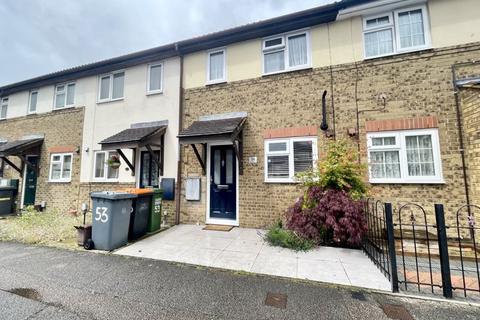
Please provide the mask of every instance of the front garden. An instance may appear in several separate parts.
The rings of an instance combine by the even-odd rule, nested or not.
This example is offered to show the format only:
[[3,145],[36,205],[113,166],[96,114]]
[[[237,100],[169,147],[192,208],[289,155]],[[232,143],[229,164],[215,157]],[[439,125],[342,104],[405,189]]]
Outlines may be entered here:
[[282,219],[269,229],[265,239],[272,245],[284,247],[299,251],[311,249],[318,245],[337,246],[353,248],[358,248],[367,230],[367,225],[364,210],[367,191],[367,185],[364,181],[366,167],[358,162],[358,154],[354,148],[345,141],[329,143],[325,158],[320,161],[317,166],[304,173],[297,175],[296,179],[304,186],[305,191],[288,210]]
[[10,216],[0,220],[0,241],[14,241],[29,244],[35,244],[73,249],[81,248],[77,246],[77,232],[74,226],[83,224],[83,216],[77,216],[69,214],[62,214],[52,211],[37,212],[33,207],[28,207],[17,216]]

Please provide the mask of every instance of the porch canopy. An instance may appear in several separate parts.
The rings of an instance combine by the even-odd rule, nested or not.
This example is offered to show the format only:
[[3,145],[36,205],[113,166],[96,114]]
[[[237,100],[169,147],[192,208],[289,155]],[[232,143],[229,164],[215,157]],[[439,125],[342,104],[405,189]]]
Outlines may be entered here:
[[[239,113],[230,116],[232,117],[219,118],[218,116],[207,116],[198,121],[193,122],[190,126],[182,131],[178,136],[180,144],[187,145],[191,145],[196,156],[202,168],[203,175],[206,175],[206,157],[207,143],[220,142],[228,141],[232,143],[238,160],[239,168],[239,175],[243,174],[243,130],[246,119],[246,113]],[[202,144],[202,155],[198,150],[196,144]]]
[[43,143],[44,139],[43,137],[33,137],[29,138],[25,138],[20,140],[16,140],[8,142],[0,143],[0,158],[14,169],[21,174],[22,172],[22,168],[18,168],[14,163],[10,161],[7,157],[11,156],[15,156],[19,158],[22,162],[32,169],[38,172],[38,168],[32,164],[26,159],[26,155],[40,155],[40,147]]
[[[139,123],[131,125],[131,128],[124,130],[110,137],[105,139],[99,143],[102,150],[115,150],[121,157],[132,171],[132,175],[135,175],[135,149],[144,147],[148,150],[153,160],[158,167],[161,176],[163,175],[164,163],[164,136],[168,125],[168,121],[158,121],[160,122]],[[133,159],[131,162],[123,152],[122,149],[133,149]],[[160,156],[155,155],[152,149],[152,146],[160,148]]]

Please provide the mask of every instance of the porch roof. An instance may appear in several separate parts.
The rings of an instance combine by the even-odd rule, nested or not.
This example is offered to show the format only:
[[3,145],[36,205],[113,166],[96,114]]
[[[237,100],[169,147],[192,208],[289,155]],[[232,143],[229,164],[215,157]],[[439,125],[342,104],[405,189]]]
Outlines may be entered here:
[[[154,125],[156,126],[142,127],[135,127],[123,130],[116,134],[110,137],[103,140],[98,144],[102,144],[102,150],[110,150],[119,149],[140,147],[148,144],[148,141],[152,140],[165,134],[168,125]],[[160,137],[158,141],[160,143]]]
[[246,117],[234,117],[236,118],[231,118],[208,120],[202,120],[193,122],[190,126],[182,131],[178,136],[180,143],[185,144],[205,143],[214,140],[220,140],[225,139],[233,141],[241,130],[242,130],[245,123]]
[[36,147],[40,146],[43,142],[44,138],[31,138],[33,139],[28,139],[16,140],[4,143],[0,143],[0,157],[14,156],[23,155],[27,151]]

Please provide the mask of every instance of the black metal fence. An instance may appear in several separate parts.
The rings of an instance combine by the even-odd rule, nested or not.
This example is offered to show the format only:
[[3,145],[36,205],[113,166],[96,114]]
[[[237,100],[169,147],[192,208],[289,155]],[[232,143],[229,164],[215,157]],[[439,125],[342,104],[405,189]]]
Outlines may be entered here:
[[[480,271],[479,266],[480,244],[480,227],[476,226],[474,210],[480,215],[480,207],[472,205],[459,208],[456,212],[445,212],[443,204],[436,204],[431,208],[426,209],[420,205],[412,203],[401,204],[394,211],[391,203],[386,203],[369,199],[366,203],[365,209],[368,227],[368,231],[363,244],[363,250],[392,283],[392,291],[396,292],[400,290],[409,291],[427,292],[433,294],[441,294],[448,298],[459,296],[480,298]],[[456,215],[450,224],[445,223],[445,214]]]

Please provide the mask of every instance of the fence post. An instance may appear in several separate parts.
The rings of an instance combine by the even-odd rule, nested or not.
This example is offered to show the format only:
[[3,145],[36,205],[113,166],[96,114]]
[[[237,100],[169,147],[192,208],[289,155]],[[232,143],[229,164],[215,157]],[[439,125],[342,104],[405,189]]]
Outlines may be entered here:
[[392,203],[385,203],[385,215],[387,236],[388,246],[388,252],[390,259],[390,273],[392,289],[393,292],[398,292],[399,290],[396,254],[395,242],[393,221]]
[[451,279],[450,268],[446,230],[444,214],[444,208],[443,204],[434,204],[435,210],[437,233],[438,237],[439,253],[441,270],[442,282],[443,296],[447,298],[452,298],[452,286]]

